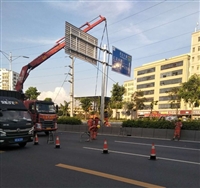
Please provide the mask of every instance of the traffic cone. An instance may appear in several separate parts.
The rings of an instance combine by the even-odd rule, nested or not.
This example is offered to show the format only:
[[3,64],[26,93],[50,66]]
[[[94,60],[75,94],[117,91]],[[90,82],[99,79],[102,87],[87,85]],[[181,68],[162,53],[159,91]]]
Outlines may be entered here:
[[60,148],[60,141],[58,135],[56,138],[56,143],[55,148]]
[[108,141],[104,140],[103,150],[103,154],[108,154],[108,149],[107,142]]
[[38,139],[37,133],[36,135],[35,133],[34,145],[38,145],[39,144]]
[[150,160],[156,160],[156,153],[154,143],[152,143],[151,153],[150,156]]

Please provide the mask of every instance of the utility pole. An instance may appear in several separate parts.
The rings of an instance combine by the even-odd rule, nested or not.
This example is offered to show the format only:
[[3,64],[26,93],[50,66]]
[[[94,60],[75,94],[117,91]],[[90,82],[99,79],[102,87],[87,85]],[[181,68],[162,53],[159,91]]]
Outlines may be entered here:
[[[13,90],[13,75],[12,66],[12,62],[20,57],[25,58],[30,58],[26,56],[12,56],[12,53],[11,52],[8,54],[0,50],[0,51],[6,58],[7,60],[8,58],[9,64],[9,90]],[[14,59],[12,58],[15,57]]]
[[71,70],[70,73],[67,73],[71,76],[71,80],[68,81],[71,83],[70,96],[70,117],[73,117],[74,103],[74,58],[73,56],[69,56],[71,60],[71,65],[68,66],[72,69]]
[[107,83],[106,82],[106,70],[107,62],[106,64],[107,54],[107,47],[105,44],[103,48],[104,52],[103,61],[102,76],[102,80],[101,95],[101,111],[100,116],[101,122],[101,126],[103,126],[104,122],[104,112],[105,102],[105,98],[106,88],[105,88]]

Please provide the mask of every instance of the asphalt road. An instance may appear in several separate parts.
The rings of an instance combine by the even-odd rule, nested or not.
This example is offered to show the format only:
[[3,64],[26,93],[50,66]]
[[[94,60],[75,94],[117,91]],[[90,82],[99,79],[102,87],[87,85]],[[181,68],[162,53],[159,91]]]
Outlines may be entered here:
[[[55,143],[47,144],[47,136],[41,133],[38,137],[39,145],[35,145],[29,142],[25,148],[20,148],[16,145],[0,148],[0,188],[46,188],[87,187],[92,188],[101,187],[105,188],[110,187],[118,188],[141,187],[148,187],[191,188],[200,188],[200,142],[173,141],[156,139],[150,139],[116,136],[98,135],[97,140],[89,142],[80,142],[79,137],[80,133],[58,132],[60,143],[60,148],[55,148]],[[156,160],[149,160],[152,153],[152,146],[153,142],[155,146]],[[108,154],[103,154],[104,140],[107,140]]]

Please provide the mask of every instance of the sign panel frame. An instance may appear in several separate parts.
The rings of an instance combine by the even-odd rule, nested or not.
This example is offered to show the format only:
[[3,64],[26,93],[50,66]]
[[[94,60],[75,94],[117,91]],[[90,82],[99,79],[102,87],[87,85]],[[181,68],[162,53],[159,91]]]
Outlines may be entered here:
[[112,49],[112,71],[116,72],[129,77],[131,76],[132,57],[132,56],[128,54],[113,46]]
[[65,53],[90,63],[97,65],[97,55],[98,43],[98,39],[92,36],[71,24],[67,22],[65,22]]

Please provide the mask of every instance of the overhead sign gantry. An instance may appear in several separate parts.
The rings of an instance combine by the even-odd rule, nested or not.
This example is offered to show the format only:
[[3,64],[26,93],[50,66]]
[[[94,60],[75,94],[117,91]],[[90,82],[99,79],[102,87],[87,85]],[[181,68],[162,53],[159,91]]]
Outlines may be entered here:
[[67,22],[65,22],[65,40],[66,44],[65,48],[65,52],[70,55],[78,58],[87,62],[97,65],[97,53],[98,39],[86,33],[80,29]]

